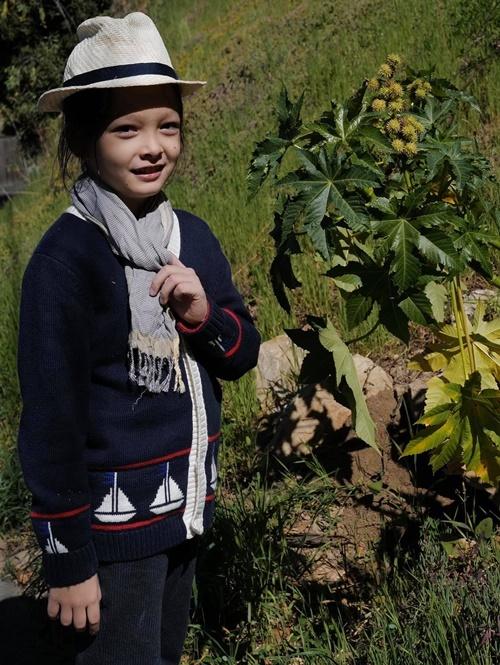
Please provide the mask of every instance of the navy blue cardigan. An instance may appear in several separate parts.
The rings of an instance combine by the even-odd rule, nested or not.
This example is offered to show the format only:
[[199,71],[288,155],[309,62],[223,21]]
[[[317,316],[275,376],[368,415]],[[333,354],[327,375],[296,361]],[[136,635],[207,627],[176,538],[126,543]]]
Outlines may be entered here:
[[221,389],[218,379],[236,380],[257,363],[260,337],[232,281],[230,268],[218,241],[205,222],[187,211],[176,210],[180,233],[180,261],[196,270],[209,299],[209,315],[197,328],[176,322],[184,352],[181,368],[186,392],[151,394],[128,379],[127,356],[130,314],[124,264],[111,250],[104,232],[96,225],[68,212],[63,213],[42,236],[25,270],[22,284],[18,354],[18,370],[23,405],[18,436],[18,450],[24,479],[32,495],[32,524],[43,554],[43,574],[49,587],[80,583],[96,573],[99,561],[119,561],[148,556],[203,532],[212,524],[221,420]]

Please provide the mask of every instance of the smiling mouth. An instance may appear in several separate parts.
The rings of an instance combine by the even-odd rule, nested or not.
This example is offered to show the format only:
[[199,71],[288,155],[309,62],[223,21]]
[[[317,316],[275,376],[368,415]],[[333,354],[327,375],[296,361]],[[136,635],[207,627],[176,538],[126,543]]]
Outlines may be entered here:
[[144,167],[137,169],[131,169],[132,173],[137,174],[148,174],[155,173],[159,172],[164,168],[165,164],[160,164],[162,165],[157,165]]

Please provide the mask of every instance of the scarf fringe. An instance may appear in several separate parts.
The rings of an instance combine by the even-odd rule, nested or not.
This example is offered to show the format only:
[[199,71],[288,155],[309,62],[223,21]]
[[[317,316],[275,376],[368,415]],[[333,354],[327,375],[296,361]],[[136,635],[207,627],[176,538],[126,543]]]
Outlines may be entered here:
[[[153,393],[166,392],[171,389],[180,393],[185,393],[185,387],[179,365],[180,353],[179,336],[172,339],[151,337],[133,329],[129,336],[129,347],[128,354],[130,379],[139,385],[144,386]],[[162,378],[166,370],[166,377]]]

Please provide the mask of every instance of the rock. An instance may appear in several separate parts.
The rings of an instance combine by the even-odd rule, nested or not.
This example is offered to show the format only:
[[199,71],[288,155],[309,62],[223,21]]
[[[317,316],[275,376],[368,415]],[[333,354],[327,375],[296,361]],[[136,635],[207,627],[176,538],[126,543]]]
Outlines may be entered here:
[[280,403],[296,389],[296,378],[299,373],[305,351],[294,345],[287,335],[281,335],[261,344],[256,372],[256,389],[262,412],[267,413],[276,409],[276,403]]
[[[352,426],[351,410],[336,401],[332,394],[320,383],[302,388],[282,412],[275,428],[271,443],[273,449],[287,456],[294,452],[301,454],[308,454],[313,446],[319,445],[335,433]],[[391,420],[396,404],[392,378],[370,359],[357,354],[353,356],[359,381],[366,399],[369,410],[376,425],[379,439],[387,436],[386,429]],[[360,459],[355,461],[355,465],[366,466],[371,470],[373,464],[367,464],[366,455],[375,455],[373,462],[379,461],[380,457],[376,451],[370,450],[360,453]]]
[[481,301],[488,303],[498,297],[498,293],[491,289],[475,289],[468,293],[464,294],[464,309],[466,314],[469,318],[473,318],[477,305],[477,303]]
[[8,598],[21,595],[22,592],[19,586],[13,582],[8,580],[0,580],[0,602]]
[[286,456],[290,455],[293,451],[303,454],[309,454],[312,444],[320,444],[330,432],[339,430],[351,424],[351,411],[336,401],[330,392],[319,384],[304,387],[285,409],[280,420],[271,443],[272,449],[279,450]]
[[366,382],[370,373],[375,366],[375,363],[370,359],[359,354],[353,354],[353,359],[356,370],[361,388],[363,389]]

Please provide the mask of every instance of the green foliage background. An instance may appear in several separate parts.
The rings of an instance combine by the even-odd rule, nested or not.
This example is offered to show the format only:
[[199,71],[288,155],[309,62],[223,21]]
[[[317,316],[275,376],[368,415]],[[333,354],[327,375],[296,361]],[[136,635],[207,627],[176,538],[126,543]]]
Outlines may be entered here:
[[38,152],[43,136],[43,126],[45,122],[35,108],[37,98],[44,90],[60,86],[66,57],[76,43],[76,26],[90,16],[106,13],[111,3],[107,0],[71,0],[64,2],[50,0],[3,0],[0,7],[0,116],[3,120],[3,132],[11,134],[18,134],[26,153],[31,154]]

